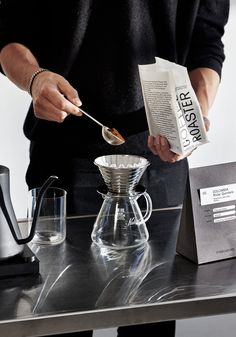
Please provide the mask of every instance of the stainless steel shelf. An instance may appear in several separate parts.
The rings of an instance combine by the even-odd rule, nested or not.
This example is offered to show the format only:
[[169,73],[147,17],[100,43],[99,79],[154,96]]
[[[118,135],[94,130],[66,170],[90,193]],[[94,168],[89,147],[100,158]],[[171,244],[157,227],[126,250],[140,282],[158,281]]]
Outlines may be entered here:
[[90,235],[94,221],[94,217],[75,217],[67,219],[68,233],[66,241],[62,245],[47,247],[31,245],[33,251],[40,260],[40,274],[35,276],[14,277],[0,280],[0,335],[11,337],[37,336],[134,324],[230,313],[236,312],[236,259],[231,259],[198,266],[175,253],[175,249],[181,209],[172,209],[170,210],[154,211],[152,216],[148,223],[150,238],[148,244],[138,249],[114,252],[99,248],[91,243]]

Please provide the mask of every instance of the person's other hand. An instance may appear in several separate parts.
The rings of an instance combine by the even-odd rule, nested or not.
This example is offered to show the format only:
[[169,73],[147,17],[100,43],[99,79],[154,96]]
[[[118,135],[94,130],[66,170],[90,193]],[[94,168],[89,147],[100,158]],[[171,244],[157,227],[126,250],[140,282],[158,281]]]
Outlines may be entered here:
[[159,135],[157,136],[148,136],[148,146],[152,152],[154,154],[159,156],[161,160],[172,163],[179,161],[188,156],[194,151],[192,150],[187,153],[188,154],[183,155],[179,155],[175,153],[170,150],[170,146],[168,140],[164,137]]
[[33,82],[31,90],[32,94],[34,111],[35,116],[38,118],[50,121],[53,121],[61,123],[70,114],[78,116],[82,115],[77,106],[79,106],[82,104],[78,96],[77,92],[70,84],[66,79],[59,75],[55,73],[49,71],[45,71],[37,75]]

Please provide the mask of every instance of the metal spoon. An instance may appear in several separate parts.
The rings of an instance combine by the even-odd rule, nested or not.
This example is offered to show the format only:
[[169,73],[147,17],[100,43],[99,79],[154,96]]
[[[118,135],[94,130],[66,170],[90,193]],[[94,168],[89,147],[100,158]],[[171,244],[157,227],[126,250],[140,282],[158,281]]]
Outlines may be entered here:
[[124,143],[125,141],[125,140],[115,128],[110,128],[106,126],[105,126],[93,117],[79,107],[79,110],[85,115],[91,119],[102,127],[102,135],[105,141],[110,144],[113,145],[120,145]]

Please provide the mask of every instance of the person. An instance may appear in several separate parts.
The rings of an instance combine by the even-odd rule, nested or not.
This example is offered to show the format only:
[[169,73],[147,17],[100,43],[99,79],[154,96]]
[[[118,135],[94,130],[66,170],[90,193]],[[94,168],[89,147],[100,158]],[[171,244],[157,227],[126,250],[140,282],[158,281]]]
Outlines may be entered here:
[[[30,161],[25,180],[30,188],[40,186],[51,173],[59,177],[57,184],[68,191],[68,214],[91,214],[97,212],[102,202],[96,191],[96,187],[103,181],[93,162],[97,156],[116,153],[133,154],[146,157],[151,163],[146,172],[143,180],[156,208],[180,205],[183,200],[186,179],[188,171],[187,156],[183,157],[172,152],[167,139],[159,135],[149,137],[138,71],[138,64],[154,63],[155,56],[186,66],[189,72],[190,80],[199,100],[207,131],[210,125],[208,115],[216,94],[220,82],[222,66],[225,58],[222,38],[228,17],[229,7],[229,0],[176,0],[131,0],[127,1],[91,0],[56,1],[2,0],[0,6],[0,60],[3,73],[20,88],[30,93],[32,100],[24,124],[24,134],[30,141]],[[140,336],[145,333],[149,336],[175,336],[175,321],[164,323],[158,323],[118,328],[118,336]],[[101,128],[80,112],[81,107],[105,125],[116,128],[126,140],[124,144],[116,147],[106,143],[101,136]],[[92,331],[76,333],[76,336],[92,336]]]

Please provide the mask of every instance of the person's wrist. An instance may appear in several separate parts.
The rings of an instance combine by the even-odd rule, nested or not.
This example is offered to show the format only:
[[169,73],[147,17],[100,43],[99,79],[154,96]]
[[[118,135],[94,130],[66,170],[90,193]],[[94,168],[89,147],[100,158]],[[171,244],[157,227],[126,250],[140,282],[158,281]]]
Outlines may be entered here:
[[48,70],[44,68],[41,68],[39,69],[34,72],[33,73],[31,76],[27,86],[27,92],[28,92],[31,97],[32,95],[32,88],[34,81],[37,76],[43,72],[48,71]]

